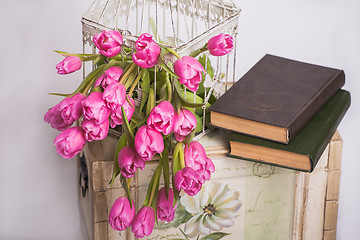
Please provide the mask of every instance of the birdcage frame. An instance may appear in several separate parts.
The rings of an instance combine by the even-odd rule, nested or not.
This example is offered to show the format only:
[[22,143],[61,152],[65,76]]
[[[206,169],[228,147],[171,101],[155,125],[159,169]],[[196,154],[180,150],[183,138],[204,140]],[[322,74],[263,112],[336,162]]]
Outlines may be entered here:
[[[205,88],[204,107],[213,93],[216,98],[220,97],[236,79],[237,32],[238,20],[240,11],[231,0],[94,0],[90,8],[82,17],[83,53],[95,53],[96,49],[92,41],[92,37],[103,30],[117,30],[122,34],[124,41],[124,45],[131,49],[135,50],[135,42],[140,35],[145,32],[153,34],[156,42],[168,48],[171,48],[178,52],[180,56],[188,55],[193,51],[200,48],[212,37],[222,33],[226,33],[234,36],[234,48],[231,54],[224,56],[215,57],[205,52],[206,59],[212,62],[213,66],[214,75],[212,80],[207,73],[203,84]],[[84,77],[94,66],[84,64],[83,71]],[[203,117],[203,127],[202,133],[197,137],[205,133],[205,117]],[[173,61],[176,59],[164,59],[168,61]],[[205,115],[205,106],[203,109],[203,116]],[[193,98],[195,102],[196,91]],[[205,66],[206,73],[208,63]],[[156,91],[156,80],[155,82],[155,93]],[[125,54],[124,50],[121,53]]]

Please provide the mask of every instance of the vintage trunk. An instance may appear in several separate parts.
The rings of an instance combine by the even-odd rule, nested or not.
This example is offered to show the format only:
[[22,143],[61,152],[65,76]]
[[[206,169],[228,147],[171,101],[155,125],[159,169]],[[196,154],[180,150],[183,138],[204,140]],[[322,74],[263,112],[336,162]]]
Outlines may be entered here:
[[[235,217],[232,226],[221,229],[221,233],[231,233],[225,239],[291,239],[295,240],[306,239],[336,239],[336,227],[340,176],[342,141],[341,137],[337,131],[323,154],[319,163],[312,174],[256,163],[226,157],[227,146],[221,133],[217,131],[212,131],[204,136],[199,140],[204,146],[208,155],[213,161],[217,168],[207,186],[224,186],[229,192],[234,191],[241,202],[241,207],[234,213]],[[113,230],[107,222],[108,214],[111,207],[116,198],[125,194],[118,180],[111,187],[109,183],[112,176],[115,142],[117,142],[117,137],[109,134],[104,140],[88,143],[84,150],[83,161],[79,161],[80,206],[82,215],[82,221],[89,239],[101,240],[106,239],[135,239],[130,231],[120,232]],[[174,223],[158,226],[147,239],[159,239],[184,238],[179,229],[184,229],[185,222],[189,221],[188,228],[193,227],[189,220],[192,215],[185,211],[189,206],[183,205],[181,211],[177,212]],[[130,189],[138,207],[145,197],[148,183],[156,166],[156,160],[148,163],[145,169],[136,176]]]

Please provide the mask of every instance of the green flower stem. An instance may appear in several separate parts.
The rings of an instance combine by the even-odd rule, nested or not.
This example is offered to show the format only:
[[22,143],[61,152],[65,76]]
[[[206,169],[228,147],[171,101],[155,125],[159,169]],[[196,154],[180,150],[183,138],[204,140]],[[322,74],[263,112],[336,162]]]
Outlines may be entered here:
[[194,58],[200,54],[208,50],[207,48],[207,44],[206,43],[203,47],[194,51],[189,54],[190,57],[194,57]]
[[82,94],[86,95],[90,89],[92,86],[93,88],[94,83],[96,79],[94,77],[86,87],[82,93]]
[[72,96],[74,96],[76,93],[84,91],[84,90],[91,80],[95,78],[98,74],[102,72],[102,68],[103,69],[105,65],[102,65],[87,75],[80,85],[79,86],[71,95]]
[[169,152],[168,145],[170,141],[170,139],[164,139],[164,147],[162,163],[163,169],[163,173],[164,183],[166,191],[166,197],[168,198],[169,191],[170,185],[170,179],[169,162]]
[[123,84],[125,80],[129,75],[135,68],[137,65],[134,63],[132,63],[131,67],[124,73],[126,74],[123,74],[120,80],[120,84],[121,83]]
[[159,184],[160,174],[161,176],[162,165],[162,161],[160,158],[160,160],[153,176],[154,180],[151,190],[150,196],[149,199],[147,206],[151,206],[154,196]]
[[131,97],[134,90],[136,86],[141,78],[142,74],[142,72],[139,72],[136,78],[132,84],[132,85],[129,91],[128,95]]
[[128,95],[126,95],[126,100],[130,105],[131,107],[135,108],[135,107],[131,102]]
[[179,60],[181,57],[175,50],[171,48],[167,48],[166,50],[171,53],[175,55]]
[[172,98],[172,88],[171,83],[169,79],[169,74],[167,71],[166,75],[167,73],[166,79],[166,83],[168,95],[168,101],[171,102]]

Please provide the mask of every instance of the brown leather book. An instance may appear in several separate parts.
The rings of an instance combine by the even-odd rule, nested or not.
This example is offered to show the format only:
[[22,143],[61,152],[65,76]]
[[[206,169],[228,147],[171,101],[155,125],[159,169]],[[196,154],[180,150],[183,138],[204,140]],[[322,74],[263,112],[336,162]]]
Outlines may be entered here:
[[257,63],[238,81],[208,109],[211,111],[211,124],[215,126],[258,137],[288,144],[297,134],[328,101],[345,83],[345,75],[342,70],[301,62],[271,55],[266,55]]

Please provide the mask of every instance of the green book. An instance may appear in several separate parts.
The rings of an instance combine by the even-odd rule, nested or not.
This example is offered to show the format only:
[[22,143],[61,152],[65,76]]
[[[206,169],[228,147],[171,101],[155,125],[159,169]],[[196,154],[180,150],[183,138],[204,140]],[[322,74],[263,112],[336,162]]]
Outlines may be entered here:
[[307,172],[312,172],[322,154],[345,114],[350,105],[350,92],[343,90],[339,90],[314,117],[299,133],[288,145],[283,144],[251,136],[233,132],[229,134],[230,148],[228,156],[253,161],[260,162]]

